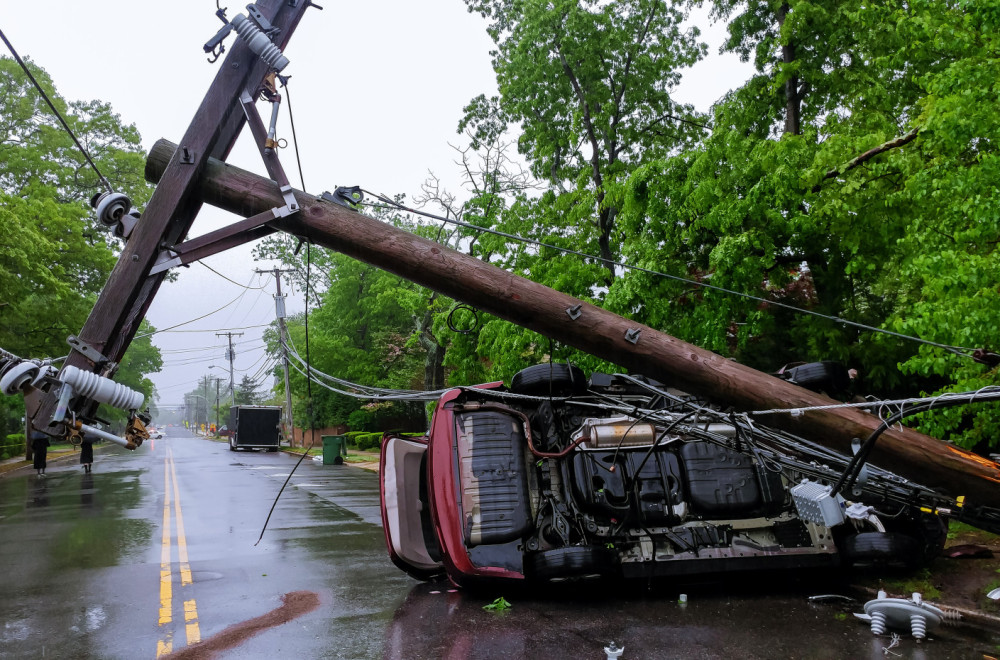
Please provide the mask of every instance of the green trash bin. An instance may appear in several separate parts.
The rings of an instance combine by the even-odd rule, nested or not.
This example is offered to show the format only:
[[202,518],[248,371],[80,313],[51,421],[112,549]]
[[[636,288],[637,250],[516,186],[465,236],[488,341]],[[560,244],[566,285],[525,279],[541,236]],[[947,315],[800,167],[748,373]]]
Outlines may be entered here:
[[343,458],[346,454],[346,437],[341,435],[332,435],[328,436],[322,436],[323,450],[323,465],[339,465],[343,464]]

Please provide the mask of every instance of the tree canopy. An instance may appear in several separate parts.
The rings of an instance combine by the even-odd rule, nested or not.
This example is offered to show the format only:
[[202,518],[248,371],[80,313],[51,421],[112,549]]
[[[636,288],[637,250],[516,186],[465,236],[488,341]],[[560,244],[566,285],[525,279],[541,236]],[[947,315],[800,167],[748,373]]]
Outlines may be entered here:
[[[0,347],[26,358],[56,357],[67,353],[66,337],[79,332],[115,262],[119,242],[92,216],[88,199],[101,189],[98,178],[18,64],[12,59],[0,57],[0,190],[0,322]],[[108,104],[97,101],[67,102],[58,95],[47,73],[28,62],[30,69],[107,179],[140,206],[148,200],[150,189],[143,179],[144,158],[135,126],[124,125]],[[118,379],[152,397],[152,383],[143,375],[160,369],[160,356],[148,337],[136,340],[120,365]],[[9,409],[6,418],[19,417],[23,408]],[[12,399],[0,400],[0,406],[18,405]]]

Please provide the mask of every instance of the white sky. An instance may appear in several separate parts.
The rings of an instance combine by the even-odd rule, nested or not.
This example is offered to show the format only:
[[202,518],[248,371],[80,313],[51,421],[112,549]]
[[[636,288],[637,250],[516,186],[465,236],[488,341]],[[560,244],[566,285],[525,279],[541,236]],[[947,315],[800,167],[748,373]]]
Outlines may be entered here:
[[[458,172],[451,144],[460,144],[456,129],[464,105],[479,93],[496,93],[484,20],[467,12],[462,0],[366,0],[362,2],[319,0],[325,11],[308,10],[285,52],[291,63],[282,73],[292,76],[289,87],[307,192],[318,194],[341,185],[359,185],[378,192],[417,194],[430,169],[458,193]],[[108,101],[124,122],[137,125],[147,149],[161,137],[179,142],[222,61],[209,65],[201,47],[221,26],[213,0],[176,0],[158,3],[135,0],[35,0],[31,2],[0,1],[0,26],[18,52],[46,70],[65,99]],[[229,378],[224,339],[214,334],[229,329],[238,332],[235,382],[245,373],[255,374],[263,363],[262,328],[239,329],[268,323],[274,319],[273,277],[259,278],[252,271],[277,265],[251,261],[249,245],[204,260],[232,280],[264,289],[247,290],[228,282],[198,264],[180,270],[178,282],[163,284],[147,315],[154,327],[165,328],[209,313],[238,298],[236,302],[200,321],[177,328],[204,332],[163,332],[153,338],[163,352],[164,370],[152,376],[162,405],[178,404],[204,374]],[[717,56],[724,29],[695,18],[713,55],[687,74],[677,98],[703,110],[748,76],[751,68],[732,56]],[[205,205],[189,237],[209,232],[238,218]],[[228,162],[264,174],[258,153],[246,137],[241,137]],[[281,151],[282,163],[293,185],[300,187],[292,148]],[[282,107],[278,135],[291,141],[286,102]],[[303,309],[302,295],[296,290],[288,303],[289,314]],[[229,17],[245,12],[245,4],[221,2]],[[270,109],[259,103],[258,110],[267,123]]]

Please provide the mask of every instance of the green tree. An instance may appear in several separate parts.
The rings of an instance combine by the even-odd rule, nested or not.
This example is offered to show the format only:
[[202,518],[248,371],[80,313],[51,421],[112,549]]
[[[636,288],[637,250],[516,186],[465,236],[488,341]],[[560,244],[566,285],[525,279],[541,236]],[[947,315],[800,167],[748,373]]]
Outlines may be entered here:
[[240,382],[236,387],[235,397],[237,405],[259,405],[266,396],[259,391],[261,387],[261,383],[248,374],[244,374]]
[[[492,21],[488,30],[497,47],[492,61],[501,95],[498,99],[475,98],[468,108],[459,130],[470,127],[476,136],[512,121],[520,126],[519,151],[526,157],[535,176],[548,181],[555,194],[545,199],[544,208],[556,208],[551,215],[536,207],[529,223],[516,215],[522,230],[540,227],[543,235],[563,237],[577,249],[595,254],[606,260],[617,260],[616,223],[618,204],[608,197],[608,189],[641,162],[667,154],[690,143],[699,134],[701,122],[691,107],[675,102],[670,95],[680,80],[680,70],[701,58],[705,48],[697,42],[698,30],[682,30],[684,15],[678,4],[656,0],[621,0],[613,3],[594,0],[505,0],[501,1],[465,0],[468,7]],[[613,265],[603,262],[604,273],[597,284],[609,285],[617,275]]]
[[[0,58],[0,197],[0,339],[0,347],[29,359],[65,355],[67,335],[77,334],[115,263],[118,241],[91,215],[88,198],[103,189],[82,155],[17,63],[10,58]],[[144,159],[136,127],[124,125],[108,105],[99,101],[67,102],[58,95],[47,73],[28,62],[28,66],[111,184],[141,206],[151,192],[142,175]],[[141,375],[158,369],[158,356],[148,341],[139,343],[123,361],[119,378],[151,395],[151,386]],[[8,425],[23,416],[23,402],[17,399],[0,400]]]
[[[997,70],[996,11],[973,3],[908,2],[864,3],[766,2],[737,3],[719,0],[716,10],[731,19],[729,47],[756,62],[758,73],[714,109],[712,134],[699,147],[639,168],[624,190],[625,253],[630,262],[666,273],[865,324],[907,333],[935,342],[966,347],[991,346],[998,283],[995,274],[997,229],[994,187],[997,95],[991,77]],[[907,395],[934,390],[949,381],[959,389],[991,383],[995,373],[941,349],[911,343],[770,305],[640,273],[631,273],[611,286],[609,304],[688,340],[759,367],[773,369],[795,359],[840,359],[860,368],[868,386],[877,393]],[[952,410],[927,427],[936,432],[961,431],[970,445],[997,431],[991,410],[980,409],[973,418],[968,411]]]

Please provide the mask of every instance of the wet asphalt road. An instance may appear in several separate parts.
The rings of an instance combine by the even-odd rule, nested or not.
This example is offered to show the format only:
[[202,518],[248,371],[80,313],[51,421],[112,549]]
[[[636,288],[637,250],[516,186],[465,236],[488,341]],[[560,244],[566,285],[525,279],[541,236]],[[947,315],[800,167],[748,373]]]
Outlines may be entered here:
[[[822,583],[814,575],[798,581],[781,574],[760,580],[684,586],[689,604],[677,604],[678,588],[664,584],[651,591],[639,584],[626,593],[601,591],[589,584],[537,595],[509,590],[471,594],[455,591],[446,584],[420,584],[401,573],[387,560],[380,524],[376,474],[355,468],[303,462],[280,500],[262,541],[254,547],[274,498],[296,460],[285,454],[230,452],[227,447],[169,427],[167,436],[130,453],[115,447],[100,449],[92,475],[73,462],[52,463],[44,480],[27,469],[0,478],[0,658],[155,658],[199,640],[209,644],[227,629],[279,608],[283,595],[304,590],[319,595],[319,607],[276,626],[272,620],[211,658],[434,658],[495,660],[499,658],[606,658],[603,648],[612,640],[625,647],[624,658],[977,658],[998,653],[1000,634],[967,627],[948,627],[920,645],[907,635],[887,657],[888,638],[876,638],[849,614],[861,605],[808,603],[807,595],[843,591],[836,579]],[[483,606],[502,594],[514,607],[502,613],[484,611]]]

